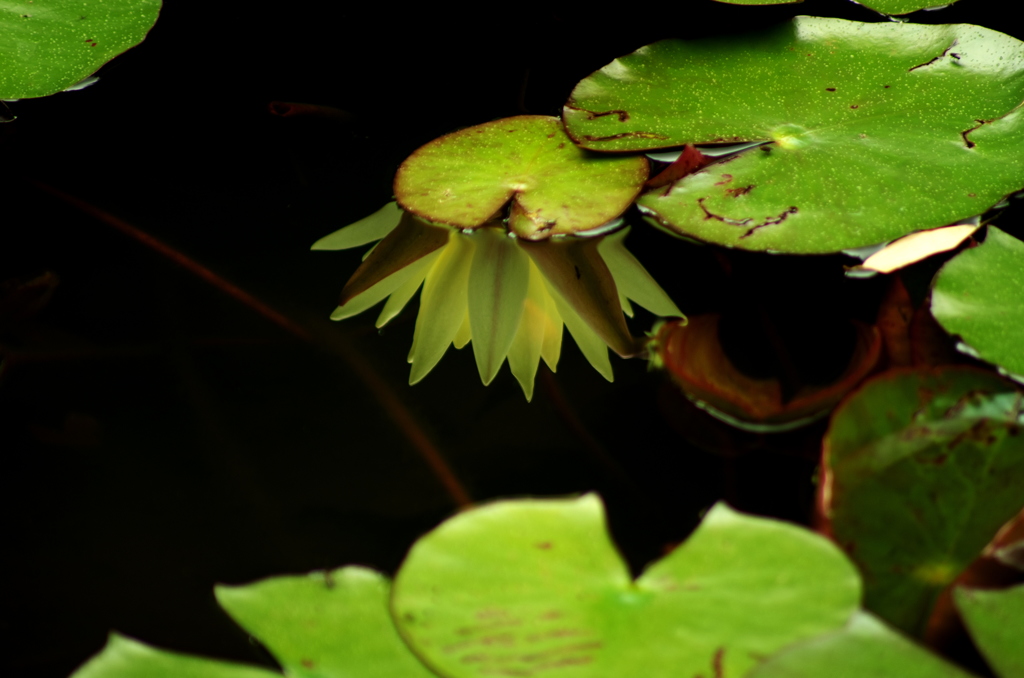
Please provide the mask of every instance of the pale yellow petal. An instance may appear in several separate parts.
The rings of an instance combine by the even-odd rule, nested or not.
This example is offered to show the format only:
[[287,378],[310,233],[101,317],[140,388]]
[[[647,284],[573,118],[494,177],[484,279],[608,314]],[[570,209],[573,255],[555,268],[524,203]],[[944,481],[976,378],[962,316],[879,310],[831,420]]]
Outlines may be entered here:
[[[546,335],[553,321],[546,307],[553,304],[543,282],[541,275],[531,263],[528,270],[528,286],[521,319],[507,356],[511,372],[519,383],[528,401],[532,399],[535,379]],[[557,322],[558,335],[561,336],[561,318]],[[557,347],[554,360],[557,364]]]
[[457,349],[461,349],[470,342],[473,337],[470,321],[470,315],[467,308],[467,311],[461,324],[452,342],[454,347]]
[[401,218],[403,210],[394,202],[390,202],[379,210],[368,216],[328,235],[320,239],[313,244],[311,250],[335,250],[346,249],[363,245],[383,238],[397,226]]
[[640,344],[629,332],[619,301],[618,291],[612,275],[597,249],[599,238],[569,238],[564,240],[547,240],[540,242],[519,241],[519,246],[527,253],[543,274],[548,287],[572,308],[602,340],[618,354],[626,358],[635,355],[640,351]]
[[469,281],[468,300],[474,355],[482,382],[486,385],[491,382],[503,363],[520,324],[528,287],[530,260],[502,228],[481,228],[469,236],[475,241],[475,248]]
[[389,297],[376,321],[376,327],[380,328],[398,315],[419,289],[427,273],[437,260],[443,250],[437,250],[416,261],[407,268],[416,270],[409,279],[394,290]]
[[609,381],[613,381],[613,373],[609,358],[607,345],[597,334],[575,311],[570,305],[565,302],[557,292],[552,291],[552,297],[566,327],[584,355],[593,367],[604,377]]
[[[664,317],[685,317],[676,305],[634,256],[626,249],[624,241],[631,228],[627,227],[605,237],[598,246],[598,250],[612,274],[621,298],[624,295],[656,315]],[[623,309],[629,316],[633,315],[623,305]]]
[[397,271],[346,302],[343,306],[337,307],[330,317],[336,321],[351,317],[375,305],[385,298],[404,286],[414,282],[417,287],[425,274],[427,267],[421,265],[421,260]]
[[563,332],[563,322],[551,293],[539,270],[534,265],[531,269],[531,282],[535,279],[541,284],[542,292],[538,295],[544,301],[544,338],[541,350],[541,356],[552,372],[555,372],[559,361]]
[[416,384],[437,364],[453,340],[467,313],[467,288],[473,250],[472,239],[465,237],[451,237],[442,254],[426,276],[414,332],[413,347],[410,357],[412,364],[409,384]]

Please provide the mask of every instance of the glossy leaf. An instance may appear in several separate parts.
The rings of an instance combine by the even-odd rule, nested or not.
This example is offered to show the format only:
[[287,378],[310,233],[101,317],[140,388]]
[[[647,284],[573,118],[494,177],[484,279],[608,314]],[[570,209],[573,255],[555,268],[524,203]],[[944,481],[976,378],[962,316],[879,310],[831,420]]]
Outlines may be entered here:
[[[288,676],[295,678],[429,678],[434,675],[414,656],[399,636],[392,621],[388,605],[390,583],[382,574],[360,567],[350,566],[327,572],[316,572],[306,575],[277,577],[239,587],[217,586],[217,600],[242,626],[268,648]],[[113,633],[106,647],[72,675],[76,678],[282,678],[280,673],[258,667],[161,650]]]
[[956,605],[973,640],[990,665],[1001,678],[1024,678],[1024,645],[1021,641],[1024,630],[1024,584],[1001,590],[982,590],[957,587],[953,594]]
[[970,678],[970,674],[902,636],[869,614],[861,612],[856,614],[846,627],[839,631],[825,634],[792,646],[771,657],[749,674],[747,678],[875,678]]
[[852,0],[855,2],[878,12],[889,15],[902,15],[925,9],[939,9],[957,2],[956,0]]
[[726,157],[666,187],[646,191],[637,201],[641,209],[667,229],[701,240],[744,249],[802,253],[826,253],[883,243],[913,232],[956,223],[985,211],[1024,186],[1024,106],[1024,43],[1006,35],[971,25],[923,25],[892,22],[860,23],[828,18],[798,17],[790,22],[751,34],[688,41],[668,40],[649,45],[606,66],[578,84],[563,111],[567,132],[584,147],[605,151],[640,151],[684,145],[765,141],[770,143]]
[[0,5],[0,82],[0,99],[20,99],[46,96],[72,87],[98,70],[103,64],[142,41],[157,19],[161,5],[160,0],[61,0],[57,2],[33,2],[29,0],[4,0]]
[[432,141],[414,152],[399,168],[393,189],[401,207],[430,221],[462,228],[477,228],[498,215],[511,200],[509,228],[520,237],[537,240],[558,234],[568,234],[592,229],[616,218],[633,202],[647,176],[648,164],[646,158],[597,156],[577,148],[565,134],[558,118],[531,115],[508,118],[464,129]]
[[1020,379],[1024,379],[1024,275],[1024,243],[991,225],[984,243],[961,253],[946,263],[935,278],[931,299],[931,310],[937,321],[951,334],[958,335],[982,359],[997,365]]
[[71,678],[205,678],[281,678],[281,674],[263,668],[217,660],[158,649],[115,633],[111,635],[104,649],[78,669]]
[[217,602],[244,628],[269,649],[288,675],[297,678],[429,678],[434,675],[418,661],[398,635],[389,612],[390,583],[386,577],[366,568],[351,566],[328,572],[314,572],[307,575],[276,577],[240,587],[216,587]]
[[570,500],[528,500],[496,502],[457,515],[416,542],[396,577],[392,604],[398,628],[420,658],[442,675],[457,678],[497,675],[537,675],[555,669],[566,678],[597,678],[744,675],[757,661],[793,642],[842,627],[856,608],[860,593],[857,573],[835,546],[823,538],[787,523],[740,514],[720,503],[710,510],[697,530],[677,549],[651,566],[635,582],[611,542],[600,501],[592,495]]
[[824,441],[823,465],[824,479],[820,487],[820,507],[836,541],[848,552],[864,573],[866,607],[900,629],[914,634],[921,632],[938,594],[977,556],[1005,522],[1024,506],[1024,440],[1022,395],[1011,384],[989,372],[966,367],[949,367],[931,370],[892,370],[867,382],[836,409]]

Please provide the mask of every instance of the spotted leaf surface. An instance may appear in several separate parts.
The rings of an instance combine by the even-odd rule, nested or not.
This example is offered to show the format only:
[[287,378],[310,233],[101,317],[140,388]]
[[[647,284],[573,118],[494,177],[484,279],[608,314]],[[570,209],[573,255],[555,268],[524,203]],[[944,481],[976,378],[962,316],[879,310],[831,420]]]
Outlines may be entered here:
[[609,152],[638,151],[697,144],[769,142],[713,163],[667,186],[647,191],[637,201],[642,210],[669,230],[702,240],[750,250],[821,254],[887,242],[912,232],[953,224],[984,211],[1024,185],[1024,107],[1024,43],[1001,33],[970,25],[925,25],[891,22],[861,23],[829,18],[797,17],[790,22],[747,35],[655,43],[614,61],[578,84],[562,112],[568,134],[584,147]]
[[1024,484],[1024,395],[992,372],[966,367],[950,367],[931,370],[892,370],[869,381],[840,405],[834,414],[825,439],[820,504],[835,539],[861,568],[865,583],[865,607],[900,629],[913,634],[921,633],[937,596],[982,550],[1004,523],[1014,516],[1024,504],[1020,489]]
[[653,678],[702,675],[740,676],[762,658],[793,642],[842,627],[859,604],[860,588],[855,570],[834,545],[813,533],[786,523],[743,515],[720,504],[711,509],[696,532],[672,553],[651,566],[635,581],[610,540],[600,501],[592,495],[570,500],[530,500],[498,502],[459,514],[416,542],[396,578],[392,604],[398,628],[419,656],[441,675],[459,678],[500,675],[605,678],[639,675]]
[[0,0],[0,86],[0,99],[16,99],[46,96],[63,90],[74,85],[95,72],[106,62],[142,41],[156,20],[161,6],[160,0],[62,0],[58,2],[39,0]]
[[508,227],[519,236],[535,240],[593,229],[617,218],[633,201],[647,177],[648,165],[645,157],[606,157],[580,150],[565,134],[560,121],[554,117],[529,115],[508,118],[464,129],[435,140],[418,149],[400,166],[394,182],[395,194],[401,207],[429,221],[462,228],[478,228],[510,206]]

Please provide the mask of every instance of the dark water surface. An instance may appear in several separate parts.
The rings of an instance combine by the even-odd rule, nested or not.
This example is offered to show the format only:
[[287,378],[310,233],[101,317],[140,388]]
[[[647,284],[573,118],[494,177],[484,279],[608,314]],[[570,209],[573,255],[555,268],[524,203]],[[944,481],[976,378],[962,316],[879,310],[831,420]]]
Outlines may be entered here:
[[[61,280],[49,305],[34,319],[0,329],[0,341],[12,351],[0,388],[4,567],[0,619],[4,676],[63,677],[101,647],[109,628],[173,649],[249,661],[265,660],[214,603],[211,586],[356,562],[393,572],[414,539],[454,511],[451,498],[356,374],[329,346],[342,342],[393,389],[441,450],[474,499],[600,491],[609,504],[615,535],[636,568],[693,529],[700,511],[724,496],[741,509],[807,522],[812,501],[815,442],[823,428],[770,441],[729,434],[689,412],[663,378],[638,361],[614,360],[615,384],[604,382],[566,337],[557,376],[539,379],[534,402],[528,405],[507,369],[486,390],[479,382],[470,349],[449,353],[424,383],[406,386],[415,304],[378,337],[371,312],[336,325],[327,318],[360,253],[310,253],[310,243],[386,203],[395,167],[417,146],[456,128],[524,112],[556,115],[574,83],[613,58],[657,39],[728,33],[800,13],[873,20],[869,12],[837,0],[767,8],[739,8],[707,2],[600,10],[595,6],[562,6],[535,17],[512,5],[472,14],[320,1],[229,11],[223,3],[169,3],[147,42],[104,68],[98,84],[83,91],[12,104],[20,119],[0,128],[5,173],[0,248],[0,280],[53,271]],[[39,188],[41,182],[114,214],[187,254],[323,337],[328,350],[302,342],[147,248]],[[710,255],[674,253],[660,233],[636,228],[629,245],[689,314],[727,304]],[[854,293],[839,279],[798,304],[843,304],[869,320],[879,289],[866,283]],[[324,104],[348,111],[348,121],[276,118],[266,111],[273,100]],[[964,0],[937,19],[971,22],[1022,35],[988,3]],[[711,453],[680,435],[696,420],[707,448],[760,450],[734,459]],[[651,318],[639,315],[633,332],[649,330]]]

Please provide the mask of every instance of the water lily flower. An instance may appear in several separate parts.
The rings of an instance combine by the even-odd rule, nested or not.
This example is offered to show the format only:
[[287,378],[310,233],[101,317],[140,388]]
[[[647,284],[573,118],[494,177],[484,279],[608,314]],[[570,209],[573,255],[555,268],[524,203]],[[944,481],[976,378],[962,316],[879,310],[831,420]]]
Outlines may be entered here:
[[[639,191],[647,175],[646,160],[633,158],[606,163],[586,156],[568,142],[557,118],[521,116],[460,131],[427,145],[402,164],[395,183],[397,199],[379,211],[316,242],[312,249],[345,249],[377,242],[343,289],[339,306],[331,316],[335,321],[351,317],[387,299],[376,323],[380,328],[397,315],[423,286],[409,359],[411,364],[410,385],[419,382],[438,363],[450,344],[459,349],[471,342],[482,383],[489,385],[506,359],[528,400],[532,397],[535,375],[541,359],[554,371],[560,356],[563,323],[591,364],[610,382],[613,377],[607,348],[626,358],[638,354],[643,348],[627,329],[623,313],[632,316],[630,299],[659,316],[683,318],[683,314],[623,244],[629,230],[618,217]],[[440,161],[468,136],[478,150],[516,139],[517,148],[500,148],[496,165],[514,156],[506,166],[485,168],[480,179],[481,163],[465,163],[457,173]],[[569,178],[610,189],[597,198],[585,193],[576,198],[562,185]],[[522,139],[508,134],[526,129],[530,153],[524,153]]]

